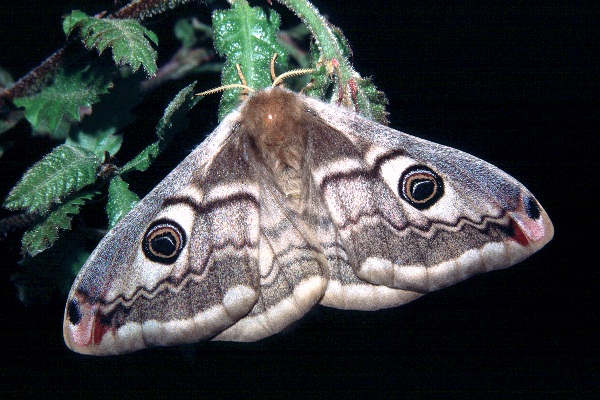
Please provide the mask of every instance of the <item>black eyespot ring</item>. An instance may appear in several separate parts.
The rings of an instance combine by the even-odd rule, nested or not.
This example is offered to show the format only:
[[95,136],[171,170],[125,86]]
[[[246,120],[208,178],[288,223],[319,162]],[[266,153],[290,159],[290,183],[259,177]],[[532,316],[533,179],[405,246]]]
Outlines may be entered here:
[[400,178],[398,185],[399,192],[403,199],[417,209],[422,210],[429,208],[439,200],[444,195],[444,186],[443,181],[440,176],[428,167],[421,165],[416,165],[410,167],[404,171]]
[[153,222],[148,228],[144,236],[142,247],[145,256],[152,261],[158,262],[164,264],[170,264],[174,263],[185,246],[186,242],[186,237],[185,232],[181,226],[174,221],[166,219],[161,219]]

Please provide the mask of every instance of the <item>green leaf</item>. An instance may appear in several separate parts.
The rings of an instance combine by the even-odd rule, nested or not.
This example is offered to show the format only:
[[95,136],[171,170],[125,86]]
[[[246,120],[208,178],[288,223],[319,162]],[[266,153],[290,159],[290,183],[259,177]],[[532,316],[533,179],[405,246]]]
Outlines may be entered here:
[[16,287],[20,301],[27,305],[36,304],[45,304],[56,295],[57,291],[63,296],[67,295],[76,275],[89,256],[93,241],[81,232],[65,231],[58,240],[54,246],[35,257],[27,256],[18,263],[24,267],[22,271],[10,277]]
[[9,130],[13,128],[22,118],[23,112],[19,110],[12,109],[6,111],[0,118],[0,135]]
[[118,152],[123,140],[122,136],[119,132],[135,119],[132,109],[140,103],[143,98],[140,93],[140,84],[142,80],[140,75],[135,75],[125,79],[117,79],[110,92],[102,97],[102,101],[95,105],[91,115],[86,115],[80,124],[70,131],[66,144],[69,144],[82,147],[95,153],[98,157],[103,158],[106,151],[113,156]]
[[356,97],[355,97],[358,108],[361,115],[380,123],[386,125],[388,124],[387,113],[386,108],[388,101],[383,92],[379,91],[371,81],[370,79],[357,78],[356,80],[357,84]]
[[109,221],[109,229],[112,229],[120,219],[130,211],[140,200],[138,196],[129,189],[129,185],[119,176],[115,176],[110,183],[108,191],[108,200],[106,208]]
[[71,71],[60,70],[54,79],[53,83],[34,95],[14,99],[14,105],[25,108],[25,117],[32,126],[35,131],[52,133],[55,138],[64,138],[69,128],[68,124],[74,121],[80,121],[84,110],[90,107],[99,100],[99,95],[107,93],[111,83],[110,78],[105,68],[95,67],[88,65],[83,70]]
[[[287,57],[286,51],[277,40],[277,33],[280,23],[280,16],[271,8],[268,16],[262,8],[256,7],[250,7],[246,1],[235,1],[230,10],[219,10],[214,12],[212,17],[215,48],[220,55],[226,57],[226,62],[222,74],[222,85],[240,83],[235,64],[239,64],[248,86],[256,90],[268,87],[273,83],[270,74],[270,61],[274,54],[278,54],[277,62],[285,69]],[[226,90],[222,97],[219,112],[219,119],[223,118],[238,105],[240,90]]]
[[5,69],[1,66],[0,67],[0,88],[4,88],[9,87],[14,83],[14,80],[11,74]]
[[330,28],[333,35],[337,41],[339,50],[345,59],[349,59],[353,55],[352,50],[350,45],[347,39],[344,35],[342,31],[338,27],[331,25]]
[[144,27],[136,19],[116,19],[91,17],[80,11],[76,10],[63,19],[63,31],[69,36],[75,29],[79,28],[79,35],[88,49],[96,48],[101,55],[108,47],[112,47],[113,58],[117,66],[129,65],[135,73],[141,65],[149,76],[155,75],[157,54],[150,42],[158,45],[158,38],[156,34]]
[[158,141],[152,144],[146,148],[132,160],[123,167],[121,172],[126,173],[134,170],[141,171],[145,171],[153,161],[164,149],[174,134],[187,126],[186,113],[201,99],[197,96],[195,96],[194,87],[196,83],[195,81],[181,90],[169,104],[157,126],[157,131]]
[[183,48],[191,48],[195,44],[197,40],[195,35],[195,31],[190,20],[186,19],[181,19],[176,22],[174,28],[174,33],[177,38],[181,41]]
[[122,169],[122,173],[126,173],[130,172],[134,170],[141,171],[147,170],[152,163],[160,153],[162,150],[161,140],[160,140],[150,145],[143,150],[133,159],[126,164]]
[[201,24],[197,21],[189,19],[179,19],[175,24],[174,28],[174,32],[175,36],[179,39],[182,44],[182,47],[186,49],[192,48],[199,40],[198,35],[203,36],[207,35],[212,36],[212,32],[208,26],[208,30],[204,29],[198,33],[197,25],[198,26],[205,29],[205,24]]
[[91,199],[97,192],[86,192],[81,193],[64,203],[58,206],[50,212],[46,218],[24,234],[22,240],[22,252],[30,256],[34,256],[52,246],[58,238],[60,230],[69,230],[71,226],[71,219],[72,215],[78,214],[80,208],[86,201]]
[[60,145],[29,169],[9,194],[3,206],[13,210],[22,209],[35,213],[45,214],[53,204],[58,203],[62,199],[86,186],[95,182],[97,168],[104,161],[93,153],[82,148],[69,145]]
[[[313,57],[313,68],[322,65],[326,67],[328,76],[334,74],[336,79],[333,83],[331,102],[353,109],[357,109],[360,114],[366,117],[382,122],[386,121],[384,108],[387,103],[382,93],[377,91],[373,84],[363,79],[353,68],[348,59],[351,55],[351,49],[340,29],[330,24],[308,0],[277,0],[294,12],[306,25],[313,35],[316,51],[312,52],[319,57]],[[317,94],[325,92],[326,86],[322,80],[316,86],[312,92]],[[322,79],[325,75],[319,75],[318,79]]]
[[115,128],[107,128],[106,130],[89,133],[78,130],[75,135],[70,135],[65,144],[74,146],[78,146],[94,153],[99,158],[104,155],[105,151],[112,155],[116,154],[120,148],[123,140],[122,135],[115,134],[116,130]]
[[316,97],[320,99],[324,99],[329,88],[333,83],[329,73],[325,65],[320,62],[321,55],[317,45],[315,43],[311,43],[310,47],[311,63],[315,71],[311,74],[312,80],[304,92],[306,95]]
[[298,45],[298,42],[306,41],[310,36],[310,32],[305,24],[298,24],[298,25],[280,32],[278,36],[279,38],[279,42],[286,50],[290,58],[294,60],[297,64],[297,68],[306,69],[311,68],[311,54]]
[[[0,110],[0,134],[12,128],[18,122],[20,118],[12,112],[9,107],[3,107]],[[11,74],[5,69],[0,65],[0,92],[14,84],[14,80]],[[0,157],[2,156],[3,150],[0,144]]]
[[190,84],[178,92],[174,99],[170,102],[157,126],[157,136],[164,140],[170,140],[174,134],[187,126],[186,114],[199,102],[200,97],[195,95],[195,90],[196,80]]

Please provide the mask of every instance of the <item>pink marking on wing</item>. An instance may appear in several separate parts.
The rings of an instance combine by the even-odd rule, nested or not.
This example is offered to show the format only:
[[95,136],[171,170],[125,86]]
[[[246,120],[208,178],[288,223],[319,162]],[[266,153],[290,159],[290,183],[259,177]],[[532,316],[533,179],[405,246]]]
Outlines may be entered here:
[[100,320],[100,317],[97,313],[94,317],[93,332],[93,343],[96,345],[100,344],[101,341],[104,336],[110,329],[110,327],[103,324]]
[[79,295],[75,295],[79,307],[79,311],[82,315],[81,320],[75,325],[69,324],[68,332],[72,342],[78,346],[88,346],[92,343],[93,320],[92,316],[96,313],[96,307],[83,303],[83,299]]
[[547,234],[544,223],[544,218],[540,218],[537,220],[533,220],[527,216],[524,212],[513,212],[511,214],[513,221],[515,221],[519,228],[522,233],[526,236],[529,241],[535,242],[545,238]]
[[101,322],[101,315],[98,310],[98,304],[92,304],[86,303],[82,296],[76,295],[82,316],[82,319],[76,325],[70,324],[68,330],[71,341],[78,346],[85,347],[92,345],[97,345],[101,342],[103,337],[111,328]]
[[512,237],[513,241],[514,240],[522,246],[527,246],[529,243],[527,236],[524,233],[517,222],[513,219],[511,219],[511,227],[514,233]]

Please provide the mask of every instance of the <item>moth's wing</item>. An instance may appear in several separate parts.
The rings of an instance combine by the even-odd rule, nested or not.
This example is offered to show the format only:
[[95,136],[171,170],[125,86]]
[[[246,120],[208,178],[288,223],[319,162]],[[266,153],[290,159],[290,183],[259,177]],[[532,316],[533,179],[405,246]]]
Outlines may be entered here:
[[[339,278],[332,277],[322,304],[342,307],[350,303],[366,309],[386,307],[393,302],[368,299],[367,283],[422,293],[445,287],[478,273],[510,266],[534,253],[553,237],[553,227],[546,213],[528,190],[516,180],[492,165],[463,152],[404,134],[360,117],[353,112],[305,98],[306,105],[321,123],[321,127],[313,129],[309,140],[315,144],[309,151],[314,190],[320,193],[333,225],[332,234],[324,237],[328,243],[335,243],[339,269]],[[438,189],[438,193],[427,198],[428,190]],[[409,294],[397,292],[398,301]],[[349,267],[357,277],[350,277]],[[343,276],[351,278],[347,285]]]
[[260,291],[258,300],[251,311],[239,321],[214,338],[218,340],[253,341],[275,334],[299,319],[321,300],[327,286],[327,260],[316,237],[301,212],[294,208],[294,201],[290,202],[279,188],[270,170],[266,168],[256,153],[253,145],[248,145],[246,153],[255,158],[251,165],[255,170],[255,175],[259,177],[260,195],[260,232],[259,251]]
[[234,112],[215,131],[109,232],[89,258],[74,283],[69,296],[64,323],[64,335],[67,345],[77,352],[97,355],[124,353],[151,346],[188,343],[211,337],[233,324],[250,311],[258,299],[259,291],[258,257],[259,239],[259,185],[247,158],[240,153],[240,137],[233,128],[238,115]]
[[[327,260],[329,274],[328,285],[320,304],[342,309],[371,310],[399,306],[420,297],[422,293],[394,288],[383,285],[374,284],[358,277],[352,265],[352,249],[342,236],[341,231],[332,218],[327,205],[331,203],[326,201],[320,188],[313,179],[309,187],[309,205],[306,211],[306,218],[319,241]],[[316,159],[317,155],[313,158],[311,153],[313,171],[319,172],[315,164],[320,164]],[[320,147],[323,143],[309,141],[309,148],[313,146]],[[331,144],[341,150],[334,143]],[[344,145],[345,141],[339,144]]]

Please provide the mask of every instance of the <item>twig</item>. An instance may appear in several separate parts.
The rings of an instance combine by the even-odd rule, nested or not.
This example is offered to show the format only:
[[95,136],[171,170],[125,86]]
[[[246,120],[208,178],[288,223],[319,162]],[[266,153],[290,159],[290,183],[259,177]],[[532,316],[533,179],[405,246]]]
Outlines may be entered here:
[[[13,85],[0,91],[0,109],[15,98],[28,95],[38,88],[41,82],[61,64],[64,55],[68,47],[76,42],[70,40],[66,45],[59,49],[31,71],[21,78]],[[117,19],[136,19],[141,20],[188,2],[192,0],[139,0],[126,5],[106,18]]]

